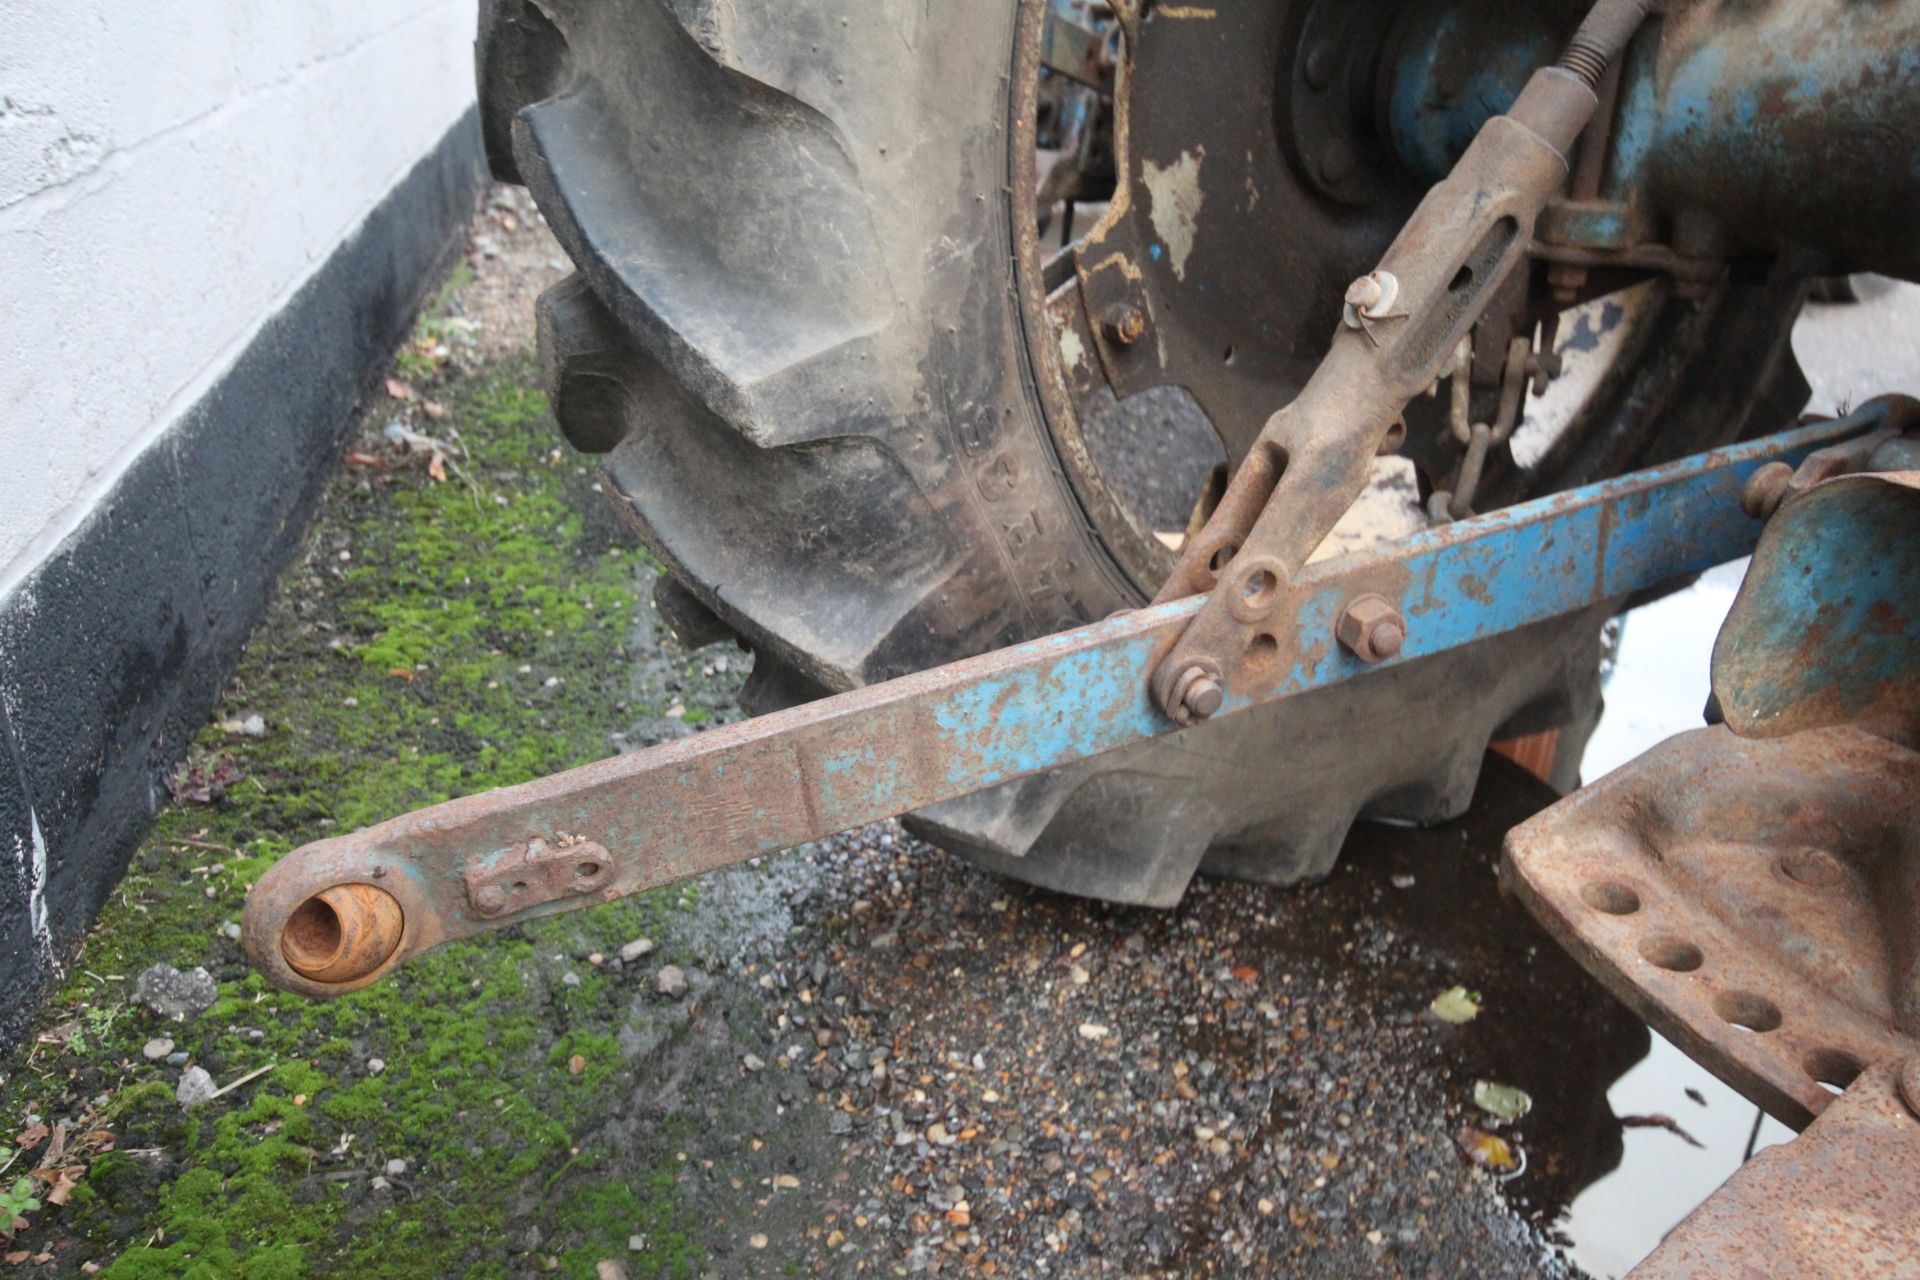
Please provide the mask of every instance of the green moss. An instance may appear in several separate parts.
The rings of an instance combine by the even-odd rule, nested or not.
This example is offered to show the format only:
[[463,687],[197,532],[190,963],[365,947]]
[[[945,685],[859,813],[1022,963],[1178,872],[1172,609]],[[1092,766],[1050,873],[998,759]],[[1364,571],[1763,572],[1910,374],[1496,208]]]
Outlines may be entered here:
[[[306,545],[236,673],[222,716],[262,713],[270,731],[256,740],[207,726],[188,764],[231,763],[238,777],[216,806],[168,806],[105,910],[47,1024],[74,1024],[67,1045],[0,1083],[3,1115],[69,1113],[101,1093],[120,1152],[98,1160],[65,1214],[47,1213],[34,1230],[69,1234],[117,1280],[176,1277],[519,1275],[528,1269],[514,1214],[529,1197],[554,1196],[540,1253],[561,1258],[561,1274],[592,1276],[594,1259],[626,1255],[627,1237],[647,1233],[653,1247],[627,1260],[636,1277],[697,1274],[696,1214],[681,1202],[668,1128],[640,1145],[593,1145],[628,1089],[618,1037],[631,993],[584,964],[576,988],[555,982],[554,956],[615,947],[676,908],[680,891],[539,922],[486,942],[445,946],[366,991],[320,1004],[269,990],[221,927],[238,918],[247,888],[291,847],[437,800],[514,783],[604,756],[620,703],[682,696],[634,689],[624,648],[652,568],[600,508],[580,460],[559,450],[528,362],[429,388],[449,413],[426,430],[457,443],[448,480],[435,483],[418,463],[337,475]],[[154,961],[206,965],[220,980],[220,1002],[188,1024],[160,1024],[128,1002],[133,976]],[[272,1063],[266,1074],[189,1113],[173,1100],[177,1070],[143,1061],[141,1043],[166,1033],[223,1084]],[[394,1157],[409,1163],[387,1191],[370,1184]],[[720,689],[692,711],[711,715],[729,695]],[[386,453],[373,433],[355,447]],[[686,654],[665,681],[699,663]]]
[[[562,1275],[593,1278],[598,1258],[622,1257],[632,1280],[687,1280],[699,1274],[705,1253],[685,1222],[673,1214],[662,1215],[661,1208],[676,1203],[677,1189],[672,1174],[661,1171],[637,1186],[618,1179],[587,1180],[557,1205],[556,1227],[578,1242],[560,1253]],[[628,1252],[627,1241],[635,1233],[644,1237],[647,1249],[637,1253]]]

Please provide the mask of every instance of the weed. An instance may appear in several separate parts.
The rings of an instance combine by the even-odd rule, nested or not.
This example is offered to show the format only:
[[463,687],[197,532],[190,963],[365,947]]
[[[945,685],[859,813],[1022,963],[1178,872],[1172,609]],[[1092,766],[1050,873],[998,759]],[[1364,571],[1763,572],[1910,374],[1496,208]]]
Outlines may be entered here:
[[32,1195],[33,1187],[30,1178],[22,1177],[16,1180],[8,1190],[0,1190],[0,1235],[10,1240],[20,1231],[26,1229],[30,1225],[25,1215],[39,1210],[42,1206],[40,1201]]

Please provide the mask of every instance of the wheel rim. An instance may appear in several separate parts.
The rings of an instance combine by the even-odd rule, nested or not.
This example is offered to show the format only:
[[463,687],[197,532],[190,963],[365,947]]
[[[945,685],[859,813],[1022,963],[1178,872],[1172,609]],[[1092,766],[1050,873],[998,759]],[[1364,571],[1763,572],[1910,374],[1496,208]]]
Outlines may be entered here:
[[[1228,462],[1237,461],[1270,413],[1293,398],[1319,363],[1338,325],[1344,285],[1375,264],[1428,185],[1353,117],[1362,109],[1384,120],[1391,104],[1373,101],[1376,66],[1403,40],[1409,14],[1445,9],[1445,0],[1218,4],[1207,22],[1149,17],[1133,26],[1137,46],[1121,61],[1113,96],[1118,180],[1111,204],[1071,247],[1049,256],[1034,219],[1020,217],[1037,195],[1036,128],[1046,3],[1023,0],[1015,58],[1009,171],[1016,269],[1038,397],[1063,470],[1102,544],[1144,599],[1172,568],[1180,530],[1150,517],[1100,446],[1101,400],[1171,387],[1211,429]],[[1408,406],[1409,455],[1419,473],[1420,495],[1456,461],[1445,447],[1445,397]],[[1604,408],[1562,395],[1530,406],[1535,435],[1576,434]],[[1484,488],[1504,502],[1554,487],[1556,466],[1530,478],[1503,458]],[[1608,312],[1611,321],[1646,327],[1676,319],[1643,289],[1636,303]],[[1622,394],[1618,378],[1593,377],[1588,399]],[[1140,336],[1124,342],[1119,318],[1144,311]],[[1643,335],[1607,346],[1630,357],[1646,349]]]

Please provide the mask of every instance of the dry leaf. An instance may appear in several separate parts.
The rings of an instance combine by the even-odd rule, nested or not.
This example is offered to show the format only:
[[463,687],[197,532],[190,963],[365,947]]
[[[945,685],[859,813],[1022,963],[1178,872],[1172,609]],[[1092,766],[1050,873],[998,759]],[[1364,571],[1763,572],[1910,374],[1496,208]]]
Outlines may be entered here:
[[84,1170],[77,1166],[65,1166],[52,1170],[34,1170],[32,1176],[48,1185],[43,1198],[45,1203],[58,1206],[66,1203],[73,1188],[77,1185]]
[[47,1138],[50,1132],[49,1127],[43,1122],[36,1122],[16,1136],[15,1140],[16,1146],[23,1147],[36,1146]]
[[1517,1121],[1531,1110],[1532,1100],[1529,1094],[1514,1086],[1483,1080],[1476,1080],[1473,1086],[1473,1101],[1478,1108],[1501,1121],[1509,1123]]
[[386,391],[394,399],[405,402],[410,402],[416,398],[416,393],[412,387],[400,379],[390,377],[385,380]]
[[388,673],[391,677],[411,682],[415,679],[415,672],[411,669],[403,667],[395,667],[389,669]]
[[345,460],[348,464],[379,469],[385,469],[386,465],[385,461],[377,456],[356,451],[345,454]]
[[1235,979],[1245,982],[1250,982],[1255,980],[1259,977],[1258,970],[1254,967],[1247,964],[1233,968],[1232,975]]
[[51,1139],[39,1162],[38,1169],[45,1169],[60,1163],[65,1149],[69,1122],[62,1120],[54,1127]]
[[1479,997],[1462,986],[1455,986],[1435,998],[1430,1005],[1430,1011],[1441,1021],[1456,1025],[1471,1021],[1480,1011]]
[[1510,1174],[1520,1169],[1520,1162],[1513,1148],[1505,1139],[1474,1127],[1467,1127],[1460,1130],[1456,1137],[1456,1141],[1463,1153],[1476,1164],[1491,1171]]
[[424,414],[431,420],[437,421],[443,419],[447,413],[446,405],[430,399],[421,402],[421,407]]
[[444,482],[446,478],[446,470],[443,456],[437,452],[432,457],[428,466],[428,473],[431,479],[437,482]]

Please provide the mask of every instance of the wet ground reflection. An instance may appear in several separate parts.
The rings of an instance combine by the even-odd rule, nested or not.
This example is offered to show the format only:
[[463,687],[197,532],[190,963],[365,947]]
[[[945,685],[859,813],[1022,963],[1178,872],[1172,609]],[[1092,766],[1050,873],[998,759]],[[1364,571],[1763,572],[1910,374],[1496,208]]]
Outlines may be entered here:
[[[1504,831],[1555,799],[1552,791],[1501,760],[1490,759],[1472,810],[1462,821],[1429,831],[1363,825],[1351,836],[1341,872],[1325,887],[1390,929],[1419,970],[1439,961],[1482,996],[1482,1015],[1452,1031],[1448,1068],[1461,1092],[1479,1078],[1517,1086],[1532,1096],[1534,1108],[1515,1125],[1493,1128],[1524,1153],[1526,1167],[1501,1186],[1507,1197],[1580,1268],[1597,1277],[1620,1277],[1657,1245],[1663,1235],[1739,1166],[1753,1136],[1756,1109],[1655,1035],[1572,962],[1525,912],[1499,894],[1495,876]],[[1791,1137],[1785,1128],[1767,1119],[1757,1142],[1762,1146]]]

